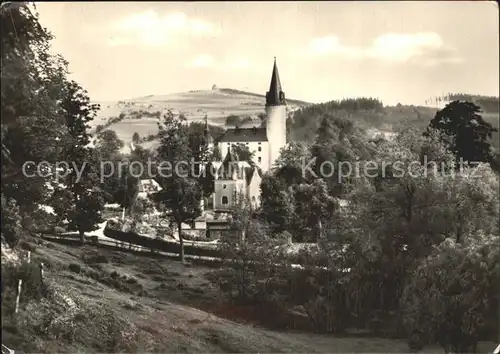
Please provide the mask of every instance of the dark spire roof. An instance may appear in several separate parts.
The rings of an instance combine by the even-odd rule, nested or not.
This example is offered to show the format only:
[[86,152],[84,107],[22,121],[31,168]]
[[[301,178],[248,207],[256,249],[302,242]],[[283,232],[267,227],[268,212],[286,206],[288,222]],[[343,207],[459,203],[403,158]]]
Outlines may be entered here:
[[269,106],[281,105],[285,105],[285,96],[281,85],[275,56],[274,63],[269,92],[266,93],[266,105]]
[[206,113],[204,118],[205,124],[205,134],[208,134],[209,132],[208,120],[208,116]]
[[[232,150],[231,152],[231,147],[228,147],[228,152],[221,165],[218,173],[219,179],[226,180],[231,180],[235,177],[239,176],[240,173],[238,163],[239,159],[237,155]],[[236,172],[236,176],[232,175]]]
[[206,114],[204,119],[205,121],[204,138],[204,142],[205,144],[209,144],[213,143],[213,137],[211,136],[209,127],[208,122],[208,115]]

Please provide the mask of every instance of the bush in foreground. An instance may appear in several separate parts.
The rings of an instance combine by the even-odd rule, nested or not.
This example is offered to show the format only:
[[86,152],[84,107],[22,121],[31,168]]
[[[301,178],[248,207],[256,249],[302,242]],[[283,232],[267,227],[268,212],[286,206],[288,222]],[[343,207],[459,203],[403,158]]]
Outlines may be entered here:
[[460,353],[475,352],[479,340],[492,339],[498,332],[497,316],[498,312],[498,281],[500,277],[500,255],[498,244],[500,240],[499,236],[470,236],[468,243],[460,244],[448,239],[441,244],[423,261],[419,265],[405,289],[402,300],[406,325],[412,336],[410,345],[417,349],[430,342],[437,341],[447,353]]

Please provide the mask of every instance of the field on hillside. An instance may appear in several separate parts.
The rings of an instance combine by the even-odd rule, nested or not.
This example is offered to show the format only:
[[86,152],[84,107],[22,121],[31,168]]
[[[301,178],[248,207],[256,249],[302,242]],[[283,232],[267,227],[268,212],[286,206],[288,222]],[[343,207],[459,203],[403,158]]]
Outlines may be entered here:
[[[123,121],[114,124],[109,128],[116,131],[118,135],[126,144],[130,142],[132,135],[136,131],[142,136],[157,132],[157,119],[152,118],[132,119],[130,117],[141,111],[164,114],[170,109],[176,114],[182,114],[190,121],[203,121],[206,114],[210,124],[220,126],[225,124],[226,117],[230,115],[247,116],[255,116],[264,111],[265,97],[260,95],[230,90],[220,89],[222,90],[204,90],[168,95],[155,95],[117,102],[98,102],[101,108],[96,119],[92,123],[92,127],[105,124],[110,117],[118,117],[122,112],[127,116]],[[295,103],[291,99],[290,109],[297,109],[300,105],[304,105],[307,103]]]
[[[189,121],[203,121],[206,114],[211,125],[225,126],[226,117],[230,115],[249,116],[256,116],[264,111],[265,97],[261,95],[228,89],[193,91],[168,95],[154,95],[118,102],[102,102],[98,118],[93,123],[93,127],[105,124],[110,117],[117,117],[122,113],[126,116],[122,121],[113,124],[107,129],[113,129],[124,142],[127,147],[135,131],[142,137],[152,134],[156,134],[158,130],[157,126],[158,118],[148,117],[152,115],[162,116],[170,109],[177,115],[182,113]],[[383,132],[397,132],[410,127],[425,129],[438,110],[436,107],[413,106],[385,106],[381,111],[366,111],[360,110],[347,113],[347,117],[355,121],[359,127],[366,129],[375,128]],[[309,106],[303,114],[299,114],[300,123],[291,123],[290,140],[313,140],[320,120],[314,106],[302,101],[288,100],[289,109],[295,112],[298,108]],[[484,119],[495,127],[499,126],[499,113],[483,113]],[[157,147],[158,141],[150,141],[142,144],[145,148],[152,148]],[[495,147],[499,147],[498,133],[492,140]],[[345,116],[346,112],[334,112],[330,113]]]
[[115,131],[120,139],[124,141],[126,144],[132,141],[132,136],[136,131],[140,137],[145,137],[151,134],[158,134],[158,119],[146,117],[141,119],[133,119],[127,118],[121,121],[110,126],[109,128]]
[[[359,352],[397,353],[409,351],[405,341],[362,336],[339,337],[291,331],[275,331],[261,327],[253,318],[259,311],[249,311],[224,302],[210,276],[214,268],[193,264],[182,264],[176,261],[147,254],[140,255],[116,250],[100,249],[89,246],[71,246],[34,239],[23,247],[32,249],[32,262],[43,261],[46,266],[46,283],[50,283],[50,292],[40,301],[22,302],[17,324],[8,316],[8,303],[2,302],[2,343],[17,351],[54,352],[225,352],[320,352],[326,353]],[[426,348],[422,353],[442,353],[441,348]],[[491,347],[492,343],[487,343],[487,351]]]

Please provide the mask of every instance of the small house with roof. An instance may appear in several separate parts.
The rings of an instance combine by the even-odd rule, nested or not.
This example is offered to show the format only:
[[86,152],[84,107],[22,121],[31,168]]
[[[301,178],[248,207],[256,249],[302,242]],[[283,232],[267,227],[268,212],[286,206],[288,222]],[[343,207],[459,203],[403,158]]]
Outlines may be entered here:
[[214,182],[213,207],[214,211],[226,211],[234,207],[242,198],[246,198],[251,201],[254,207],[258,206],[260,191],[260,184],[262,175],[262,171],[250,161],[240,161],[237,155],[228,148],[228,152],[222,162],[213,162],[213,166],[212,171],[215,171]]

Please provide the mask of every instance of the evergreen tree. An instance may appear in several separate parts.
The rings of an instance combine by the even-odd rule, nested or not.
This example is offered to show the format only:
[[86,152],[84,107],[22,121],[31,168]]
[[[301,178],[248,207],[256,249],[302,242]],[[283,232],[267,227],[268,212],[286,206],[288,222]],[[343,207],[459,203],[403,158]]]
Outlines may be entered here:
[[140,137],[138,133],[136,132],[135,131],[132,137],[132,142],[136,144],[140,142]]

